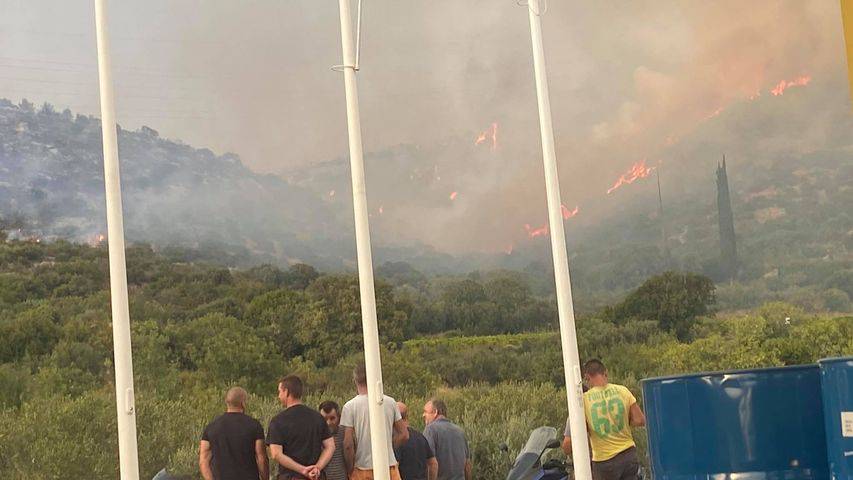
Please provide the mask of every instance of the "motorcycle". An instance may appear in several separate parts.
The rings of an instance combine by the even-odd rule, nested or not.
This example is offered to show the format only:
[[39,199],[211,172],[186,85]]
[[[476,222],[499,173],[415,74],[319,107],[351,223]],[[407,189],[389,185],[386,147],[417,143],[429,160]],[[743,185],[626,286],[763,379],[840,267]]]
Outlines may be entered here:
[[[543,465],[542,456],[546,451],[560,447],[560,442],[557,438],[557,430],[552,427],[543,426],[532,431],[524,447],[519,453],[514,462],[512,467],[505,480],[566,480],[570,478],[569,472],[571,467],[565,462],[555,459],[549,459]],[[501,448],[505,453],[509,450],[504,443]]]

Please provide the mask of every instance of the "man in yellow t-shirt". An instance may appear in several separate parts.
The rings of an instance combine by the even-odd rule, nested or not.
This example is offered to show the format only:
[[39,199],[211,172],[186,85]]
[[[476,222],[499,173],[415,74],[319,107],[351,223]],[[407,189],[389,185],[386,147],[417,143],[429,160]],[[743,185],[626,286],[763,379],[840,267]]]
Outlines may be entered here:
[[[600,360],[594,359],[584,363],[583,373],[588,389],[584,394],[584,403],[589,441],[592,452],[592,472],[594,480],[638,480],[639,461],[630,427],[645,426],[645,417],[632,393],[625,386],[609,383],[605,366]],[[567,455],[571,455],[571,442],[569,426],[567,421],[562,448]]]

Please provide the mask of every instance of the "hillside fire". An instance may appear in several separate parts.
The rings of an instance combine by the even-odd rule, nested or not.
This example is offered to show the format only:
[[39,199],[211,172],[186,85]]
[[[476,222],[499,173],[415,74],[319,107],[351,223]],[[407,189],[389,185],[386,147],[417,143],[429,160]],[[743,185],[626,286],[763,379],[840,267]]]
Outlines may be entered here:
[[606,193],[609,194],[626,184],[630,184],[638,179],[648,177],[655,167],[647,167],[645,158],[635,164],[625,173],[621,175],[619,179],[608,189]]

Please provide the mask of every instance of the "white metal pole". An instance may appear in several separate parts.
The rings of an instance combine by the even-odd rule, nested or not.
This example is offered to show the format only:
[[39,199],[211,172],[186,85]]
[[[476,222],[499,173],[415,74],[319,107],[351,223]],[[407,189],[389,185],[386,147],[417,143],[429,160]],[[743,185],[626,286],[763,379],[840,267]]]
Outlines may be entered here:
[[95,0],[95,12],[102,128],[110,274],[117,416],[120,468],[120,479],[125,480],[138,480],[139,476],[130,333],[124,238],[117,142],[117,129],[115,117],[113,83],[112,83],[106,0]]
[[346,100],[356,239],[365,360],[368,385],[371,446],[374,479],[379,480],[390,480],[389,467],[388,435],[383,404],[383,389],[375,299],[373,270],[363,160],[363,153],[356,74],[356,59],[349,4],[350,0],[339,0],[343,58],[342,70],[344,75]]
[[563,221],[561,213],[561,203],[547,75],[542,36],[540,15],[544,12],[541,0],[529,0],[528,5],[539,113],[546,188],[559,318],[571,437],[574,469],[574,478],[578,480],[591,480],[591,468],[583,400],[582,383],[577,342],[573,304]]

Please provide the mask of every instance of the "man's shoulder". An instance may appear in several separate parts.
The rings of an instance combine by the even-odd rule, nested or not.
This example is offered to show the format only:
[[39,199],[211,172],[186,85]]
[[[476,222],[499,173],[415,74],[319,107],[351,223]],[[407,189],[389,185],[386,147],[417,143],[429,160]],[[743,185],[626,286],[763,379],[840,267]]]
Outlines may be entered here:
[[615,388],[620,394],[624,395],[633,396],[633,395],[630,390],[626,386],[619,384],[610,384],[610,386],[615,387]]
[[259,421],[248,415],[241,413],[223,413],[214,418],[204,429],[209,434],[216,434],[216,432],[223,432],[234,431],[238,429],[262,427]]
[[464,430],[458,425],[448,420],[447,422],[449,425],[449,429],[450,429],[456,433],[464,436]]
[[224,422],[225,414],[221,414],[219,415],[218,415],[208,423],[205,427],[204,431],[209,431],[217,428]]
[[282,410],[275,415],[270,419],[270,425],[280,423],[285,419],[287,418],[287,410],[285,409],[286,410]]
[[294,414],[302,418],[319,419],[325,424],[325,419],[319,411],[302,404],[299,405],[299,410],[295,411]]
[[249,426],[253,427],[261,425],[258,419],[254,417],[244,413],[240,413],[235,416],[233,421],[242,425]]
[[445,418],[438,420],[432,422],[425,427],[424,433],[428,432],[433,433],[439,432],[460,433],[464,434],[463,430],[458,425]]
[[301,424],[307,420],[315,421],[322,421],[325,425],[325,420],[319,412],[301,404],[286,409],[280,412],[270,420],[270,425],[287,425],[295,422]]
[[352,409],[350,408],[360,408],[367,405],[367,400],[366,402],[367,396],[365,395],[357,395],[346,402],[342,408]]
[[408,429],[409,436],[410,440],[425,440],[423,433],[409,426]]

